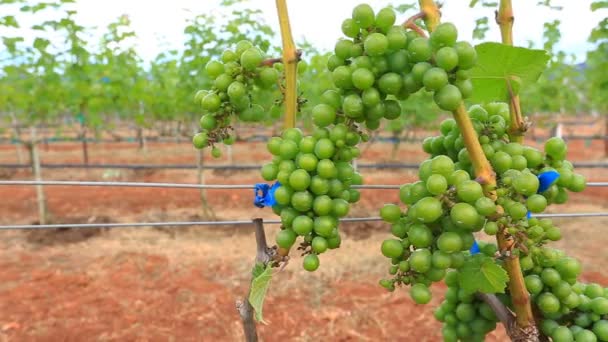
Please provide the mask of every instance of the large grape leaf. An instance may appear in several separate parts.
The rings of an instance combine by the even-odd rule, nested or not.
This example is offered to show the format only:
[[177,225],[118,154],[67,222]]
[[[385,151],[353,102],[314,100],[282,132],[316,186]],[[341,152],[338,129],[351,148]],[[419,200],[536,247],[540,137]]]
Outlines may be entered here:
[[459,281],[461,288],[468,292],[497,293],[504,293],[509,278],[507,272],[491,258],[482,254],[475,254],[467,259],[459,273]]
[[255,315],[256,320],[262,323],[267,324],[263,319],[263,305],[264,301],[272,276],[272,268],[270,262],[265,268],[263,264],[256,264],[252,272],[254,277],[252,281],[251,288],[249,296],[249,302],[254,309]]
[[488,42],[476,46],[478,57],[477,65],[470,70],[471,79],[474,87],[474,92],[470,99],[474,103],[482,103],[496,101],[508,102],[510,93],[509,90],[510,87],[516,94],[520,88],[536,81],[546,67],[550,57],[546,51],[517,47],[506,45],[500,43]]

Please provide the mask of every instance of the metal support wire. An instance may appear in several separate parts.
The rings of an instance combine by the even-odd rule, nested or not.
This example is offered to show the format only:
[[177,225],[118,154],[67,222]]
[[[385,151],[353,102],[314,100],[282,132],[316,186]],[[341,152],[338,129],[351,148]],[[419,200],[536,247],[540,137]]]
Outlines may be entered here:
[[[99,186],[122,187],[139,187],[162,188],[180,188],[203,189],[254,189],[254,185],[244,184],[199,184],[177,183],[132,182],[100,181],[42,181],[20,180],[4,180],[0,182],[0,186],[4,185],[29,186],[39,185],[50,186]],[[370,184],[368,185],[353,185],[352,188],[359,189],[399,189],[402,185]],[[587,183],[587,187],[608,187],[608,182],[591,182]]]
[[[177,226],[181,227],[186,226],[222,226],[245,225],[252,225],[254,224],[253,220],[227,220],[225,221],[190,221],[162,222],[144,222],[122,223],[95,223],[73,224],[57,224],[35,225],[10,225],[0,226],[0,230],[25,229],[46,229],[69,228],[115,228],[138,227],[150,227],[173,226]],[[381,221],[381,217],[354,217],[352,218],[344,218],[340,219],[340,222],[368,222]],[[263,221],[264,224],[280,224],[282,220],[272,219],[268,219]]]
[[[253,220],[226,220],[224,221],[187,221],[165,222],[144,222],[122,223],[95,223],[73,224],[57,224],[35,225],[8,225],[0,226],[0,230],[37,229],[78,228],[76,229],[93,228],[103,228],[152,227],[173,226],[177,227],[190,226],[225,226],[248,225],[253,225]],[[608,217],[608,212],[598,212],[594,213],[559,213],[537,214],[532,215],[532,217],[543,218],[559,218],[574,217],[583,218],[592,217]],[[353,222],[377,222],[383,220],[379,217],[354,217],[350,218],[341,218],[340,222],[352,223]],[[263,222],[265,224],[280,224],[282,220],[272,219],[268,219]]]
[[[0,181],[0,186],[4,185],[29,186],[37,185],[52,186],[98,186],[121,187],[138,187],[161,188],[179,188],[202,189],[254,189],[254,185],[250,184],[199,184],[177,183],[164,183],[142,182],[126,182],[104,181],[41,181],[19,180],[9,180],[5,181]],[[359,189],[399,189],[401,185],[353,185],[352,188]]]

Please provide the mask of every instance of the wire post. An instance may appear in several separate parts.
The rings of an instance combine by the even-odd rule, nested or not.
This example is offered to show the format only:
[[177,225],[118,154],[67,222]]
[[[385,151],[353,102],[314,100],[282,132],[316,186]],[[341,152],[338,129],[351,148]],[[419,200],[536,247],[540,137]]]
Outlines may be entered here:
[[[34,174],[35,181],[41,182],[41,174],[40,159],[39,155],[37,138],[36,133],[36,127],[32,126],[30,129],[31,137],[31,158],[32,166]],[[36,188],[36,192],[38,211],[39,221],[41,225],[47,224],[46,223],[47,212],[46,207],[46,200],[44,190],[42,184],[37,184],[35,188]]]

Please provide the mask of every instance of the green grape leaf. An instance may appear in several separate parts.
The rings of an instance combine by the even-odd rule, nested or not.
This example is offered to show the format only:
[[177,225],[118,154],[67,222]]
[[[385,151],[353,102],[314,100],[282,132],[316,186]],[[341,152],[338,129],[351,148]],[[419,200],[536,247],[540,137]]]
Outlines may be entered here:
[[[496,101],[509,102],[509,86],[515,93],[521,88],[536,81],[544,70],[550,58],[546,51],[510,46],[498,43],[488,42],[476,46],[476,50],[478,55],[478,61],[476,66],[470,70],[471,80],[475,89],[469,101],[479,103]],[[516,87],[512,83],[518,83]]]
[[250,294],[248,299],[254,310],[255,314],[255,319],[260,322],[266,324],[263,318],[263,305],[266,293],[269,287],[272,276],[272,268],[270,264],[265,266],[259,263],[254,266],[252,271],[253,277]]
[[507,272],[491,258],[482,254],[477,254],[467,258],[467,259],[460,271],[459,277],[459,281],[461,288],[468,292],[497,293],[504,293],[509,278]]

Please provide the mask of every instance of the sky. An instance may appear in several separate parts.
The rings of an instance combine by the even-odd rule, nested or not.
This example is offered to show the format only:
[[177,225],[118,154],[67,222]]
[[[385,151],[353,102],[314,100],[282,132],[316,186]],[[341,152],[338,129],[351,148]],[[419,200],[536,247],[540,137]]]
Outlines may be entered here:
[[[96,35],[100,35],[108,24],[124,13],[132,19],[132,26],[137,35],[136,48],[145,61],[151,60],[159,53],[168,48],[180,49],[184,39],[183,30],[187,18],[200,13],[218,13],[220,0],[153,0],[149,1],[135,0],[77,0],[76,7],[79,17],[84,25],[97,28]],[[555,11],[536,5],[537,0],[513,0],[515,15],[514,35],[515,45],[527,46],[530,40],[537,48],[542,46],[543,23],[555,19],[561,20],[562,38],[558,48],[576,56],[578,62],[583,61],[590,46],[586,41],[591,30],[606,14],[599,11],[594,13],[590,11],[591,0],[553,0],[553,4],[564,7],[562,11]],[[342,36],[340,28],[342,20],[350,16],[353,7],[362,2],[361,0],[287,0],[293,34],[296,41],[305,39],[323,51],[332,50],[336,40]],[[454,22],[459,29],[459,39],[471,41],[475,19],[485,15],[493,18],[493,9],[480,7],[473,9],[468,8],[469,0],[444,0],[442,21]],[[275,0],[249,0],[250,7],[262,9],[264,20],[278,32],[278,21],[276,15]],[[500,33],[493,20],[490,20],[490,30],[486,36],[487,40],[500,41]],[[375,0],[368,2],[377,10],[390,3],[399,4],[401,1]],[[161,40],[167,42],[169,47],[159,44]]]

